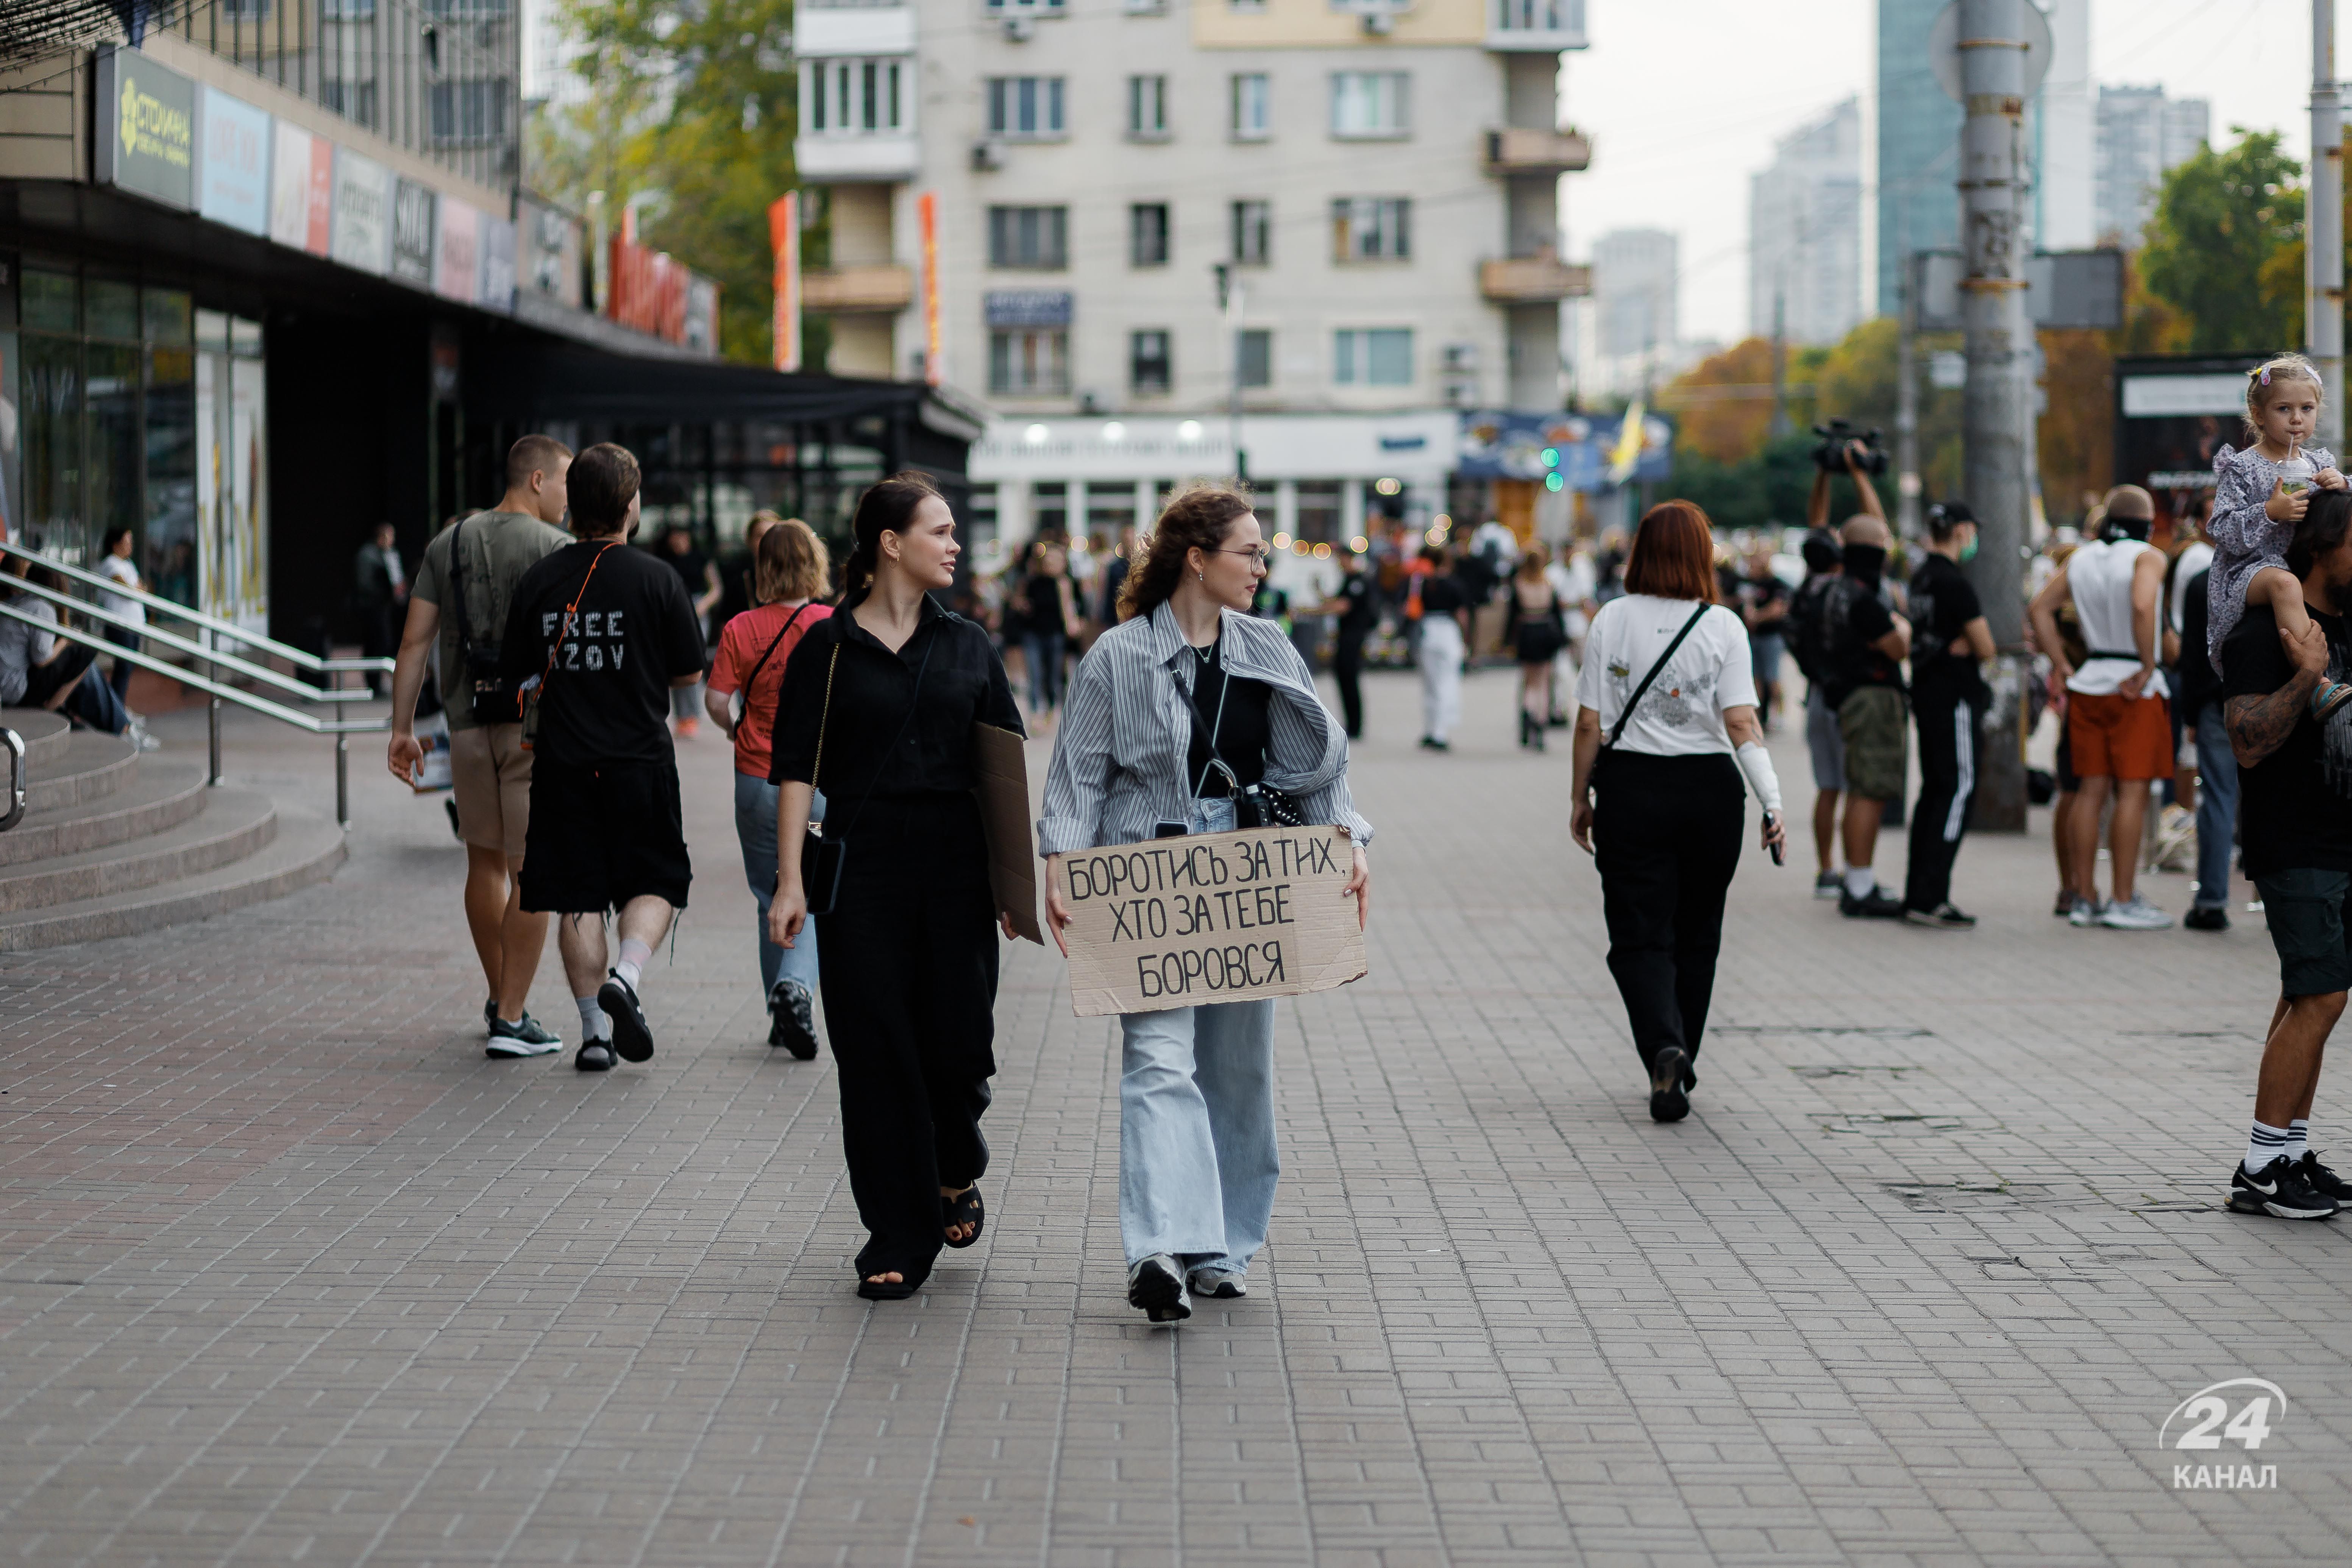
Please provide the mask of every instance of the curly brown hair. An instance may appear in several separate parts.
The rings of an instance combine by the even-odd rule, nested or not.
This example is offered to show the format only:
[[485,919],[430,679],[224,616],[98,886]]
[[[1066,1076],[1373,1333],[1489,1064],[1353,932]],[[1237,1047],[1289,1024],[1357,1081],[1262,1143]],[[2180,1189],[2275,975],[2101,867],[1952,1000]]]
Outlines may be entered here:
[[1193,547],[1211,552],[1220,547],[1237,520],[1254,511],[1254,499],[1244,482],[1234,481],[1194,483],[1169,496],[1122,584],[1116,609],[1121,621],[1148,614],[1173,594],[1186,567],[1187,555]]

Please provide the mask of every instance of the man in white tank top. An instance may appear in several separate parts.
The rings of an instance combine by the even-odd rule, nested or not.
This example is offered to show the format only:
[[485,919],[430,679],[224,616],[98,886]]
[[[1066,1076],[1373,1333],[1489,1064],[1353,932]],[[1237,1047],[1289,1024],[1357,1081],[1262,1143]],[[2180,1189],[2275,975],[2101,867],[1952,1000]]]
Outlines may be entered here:
[[[2172,917],[2151,904],[2134,887],[2151,781],[2174,772],[2166,681],[2158,664],[2164,651],[2160,601],[2165,556],[2147,541],[2153,519],[2153,499],[2138,486],[2119,486],[2108,495],[2104,539],[2074,551],[2032,601],[2031,614],[2038,643],[2052,658],[2053,681],[2063,682],[2073,766],[2083,783],[2072,826],[2072,883],[2078,893],[2070,923],[2125,930],[2160,930],[2173,925]],[[2110,842],[2114,900],[2102,904],[2095,892],[2098,822],[2110,794],[2115,803]],[[2070,665],[2059,637],[2055,612],[2071,597],[2090,654],[2080,669]]]

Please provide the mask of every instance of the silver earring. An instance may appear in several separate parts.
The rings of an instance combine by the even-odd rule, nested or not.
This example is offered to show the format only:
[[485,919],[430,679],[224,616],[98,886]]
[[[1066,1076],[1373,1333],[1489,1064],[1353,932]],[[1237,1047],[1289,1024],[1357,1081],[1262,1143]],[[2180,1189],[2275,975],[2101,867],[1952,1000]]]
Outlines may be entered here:
[[1204,574],[1201,572],[1196,571],[1196,581],[1204,582]]

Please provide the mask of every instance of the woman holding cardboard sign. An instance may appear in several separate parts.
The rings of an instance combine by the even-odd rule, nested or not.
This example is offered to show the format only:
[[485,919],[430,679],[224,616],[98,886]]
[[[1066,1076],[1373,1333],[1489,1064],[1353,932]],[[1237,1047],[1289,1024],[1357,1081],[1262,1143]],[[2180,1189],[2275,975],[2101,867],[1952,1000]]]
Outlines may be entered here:
[[[1370,825],[1354,811],[1346,780],[1346,737],[1317,696],[1310,672],[1278,625],[1247,614],[1268,559],[1249,496],[1236,489],[1200,485],[1171,499],[1119,594],[1120,625],[1103,633],[1081,662],[1066,701],[1048,776],[1038,842],[1048,859],[1047,922],[1061,943],[1071,917],[1057,889],[1061,858],[1076,851],[1254,825],[1243,813],[1346,827],[1354,847],[1347,893],[1368,913]],[[1262,999],[1122,1015],[1120,1227],[1129,1268],[1129,1300],[1157,1324],[1188,1318],[1191,1294],[1229,1299],[1244,1295],[1246,1269],[1265,1237],[1278,1171],[1272,1090],[1273,1000]]]
[[[870,1237],[857,1257],[857,1294],[870,1300],[904,1300],[924,1282],[941,1247],[965,1247],[979,1239],[984,1215],[976,1184],[989,1156],[978,1122],[989,1103],[998,956],[986,843],[975,796],[973,725],[982,722],[1021,733],[1021,721],[993,643],[978,625],[940,608],[929,595],[950,585],[959,552],[950,509],[927,477],[904,472],[877,483],[859,500],[843,601],[793,649],[778,705],[771,776],[779,787],[777,889],[769,911],[772,939],[790,949],[814,907],[823,1002],[840,1087],[845,1149],[854,1195]],[[824,838],[813,852],[806,829],[814,788],[828,798]]]

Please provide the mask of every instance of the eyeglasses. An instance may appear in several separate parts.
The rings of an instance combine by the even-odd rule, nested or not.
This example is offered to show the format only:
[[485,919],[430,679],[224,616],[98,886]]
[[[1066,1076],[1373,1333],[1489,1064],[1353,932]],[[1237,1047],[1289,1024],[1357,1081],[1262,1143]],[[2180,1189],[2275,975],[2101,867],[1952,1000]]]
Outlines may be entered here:
[[1253,550],[1242,549],[1221,549],[1214,552],[1235,554],[1249,558],[1261,567],[1266,566],[1271,560],[1271,551],[1262,548]]

